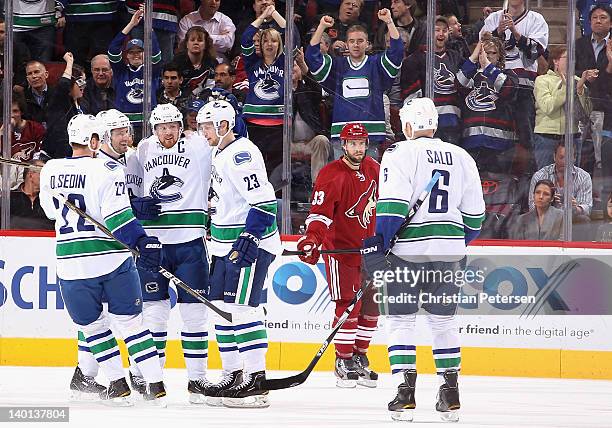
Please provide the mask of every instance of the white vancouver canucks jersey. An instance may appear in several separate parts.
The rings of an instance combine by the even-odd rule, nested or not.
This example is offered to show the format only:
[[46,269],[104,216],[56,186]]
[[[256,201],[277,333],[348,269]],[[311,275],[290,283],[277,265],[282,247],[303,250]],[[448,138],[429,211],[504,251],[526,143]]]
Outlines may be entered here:
[[113,232],[134,219],[129,200],[122,167],[116,161],[87,157],[70,158],[49,160],[41,171],[40,186],[40,203],[48,217],[55,220],[56,238],[57,274],[61,279],[68,280],[94,278],[110,273],[130,257],[131,253],[120,244],[102,233],[98,228],[84,219],[53,197],[53,191],[60,193],[76,206],[106,226]]
[[474,230],[479,230],[484,216],[485,207],[479,175],[473,158],[462,148],[434,138],[421,137],[414,140],[398,142],[385,151],[381,162],[379,182],[379,198],[377,204],[377,220],[386,216],[404,218],[421,193],[427,186],[435,172],[439,171],[441,176],[429,195],[406,229],[400,235],[398,241],[391,251],[397,255],[465,255],[464,226]]
[[[245,138],[239,138],[221,150],[215,149],[213,153],[210,204],[212,242],[209,246],[212,255],[222,257],[229,253],[234,242],[243,231],[249,210],[253,208],[275,216],[277,209],[277,203],[273,188],[268,179],[263,158],[259,149],[249,140]],[[276,219],[273,224],[264,231],[259,247],[272,254],[279,254],[282,249]]]
[[138,146],[135,154],[128,159],[126,178],[130,191],[136,196],[152,196],[161,199],[161,215],[156,219],[141,222],[148,235],[156,236],[162,244],[173,244],[189,242],[205,235],[205,227],[207,220],[207,197],[210,181],[211,149],[206,140],[198,135],[194,134],[186,138],[181,138],[173,147],[168,149],[163,146],[155,135],[142,140]]

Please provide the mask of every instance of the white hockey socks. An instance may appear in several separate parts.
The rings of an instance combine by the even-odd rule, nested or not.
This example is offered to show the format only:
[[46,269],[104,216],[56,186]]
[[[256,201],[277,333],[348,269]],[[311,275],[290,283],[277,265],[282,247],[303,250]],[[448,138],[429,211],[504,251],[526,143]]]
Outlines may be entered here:
[[459,370],[461,362],[459,331],[455,316],[446,316],[427,314],[427,320],[431,330],[433,339],[433,345],[432,347],[434,360],[439,380],[444,383],[443,373],[447,370],[452,369]]
[[403,382],[403,371],[410,369],[416,369],[416,344],[415,336],[416,314],[410,315],[391,315],[385,317],[385,325],[387,333],[388,343],[388,353],[392,374]]
[[159,362],[158,352],[152,337],[149,331],[144,325],[142,315],[116,315],[112,314],[115,323],[120,330],[125,342],[131,360],[137,365],[145,380],[149,383],[158,382],[162,380],[162,369]]
[[125,377],[124,373],[118,345],[116,340],[110,329],[110,322],[104,312],[96,321],[85,326],[81,326],[81,330],[85,338],[88,348],[104,373],[111,382]]
[[164,367],[166,358],[165,349],[166,351],[167,331],[168,322],[170,315],[170,299],[164,300],[143,302],[143,313],[144,325],[150,332],[157,350],[161,367]]
[[81,370],[84,376],[90,377],[94,377],[94,378],[98,375],[99,367],[98,363],[91,352],[87,343],[84,333],[80,329],[78,332],[78,366]]
[[262,306],[255,308],[249,306],[233,304],[229,304],[232,313],[237,315],[233,325],[234,334],[240,355],[244,365],[244,370],[248,373],[252,373],[265,370],[266,363],[265,358],[268,346],[267,332],[264,323],[265,318]]
[[[219,316],[215,314],[215,333],[220,355],[223,370],[230,373],[237,370],[242,370],[243,366],[234,334],[234,329],[232,324]],[[219,301],[215,301],[215,303],[221,310],[230,311],[229,305]]]
[[207,317],[207,310],[206,306],[200,303],[179,303],[179,309],[183,322],[183,327],[181,333],[181,343],[189,380],[197,380],[205,377],[207,368],[208,346]]

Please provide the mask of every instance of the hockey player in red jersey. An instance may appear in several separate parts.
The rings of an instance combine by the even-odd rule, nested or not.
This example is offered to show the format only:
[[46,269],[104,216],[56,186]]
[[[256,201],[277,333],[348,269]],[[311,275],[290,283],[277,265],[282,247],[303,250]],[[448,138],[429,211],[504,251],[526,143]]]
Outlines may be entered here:
[[[342,129],[340,135],[344,156],[325,166],[319,173],[313,189],[311,210],[306,220],[307,232],[298,242],[297,248],[307,253],[299,258],[306,263],[316,264],[320,256],[320,249],[359,248],[363,239],[372,236],[375,230],[375,208],[378,192],[379,163],[365,154],[368,147],[368,132],[361,123],[347,123]],[[336,353],[335,372],[338,387],[351,388],[358,384],[370,387],[376,387],[377,373],[369,369],[369,364],[366,354],[372,336],[377,326],[378,308],[374,302],[371,293],[366,293],[358,303],[334,339]],[[324,256],[327,277],[331,298],[335,304],[335,323],[347,307],[362,283],[361,254],[335,254]]]

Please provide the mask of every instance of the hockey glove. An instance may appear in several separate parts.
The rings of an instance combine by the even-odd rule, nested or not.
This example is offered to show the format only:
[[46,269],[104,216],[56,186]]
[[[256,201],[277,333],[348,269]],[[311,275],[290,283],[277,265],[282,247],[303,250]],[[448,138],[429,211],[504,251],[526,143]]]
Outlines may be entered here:
[[363,240],[363,246],[361,252],[363,256],[364,266],[366,272],[370,278],[373,278],[376,271],[383,271],[389,269],[389,264],[387,259],[385,256],[385,252],[383,244],[383,239],[382,235],[377,235],[370,237]]
[[307,234],[299,239],[297,243],[297,249],[306,253],[305,255],[300,255],[298,256],[300,260],[306,263],[314,265],[319,261],[320,255],[319,244],[314,236]]
[[153,220],[157,218],[161,213],[161,203],[160,199],[156,197],[147,196],[145,197],[133,197],[130,202],[135,217],[139,220]]
[[242,232],[232,246],[232,250],[229,255],[229,260],[241,268],[250,266],[254,263],[257,257],[259,242],[258,238],[250,233],[246,232]]
[[149,236],[143,236],[137,241],[136,246],[139,252],[139,256],[136,263],[138,268],[149,272],[158,272],[160,267],[161,259],[161,253],[162,245],[157,237]]

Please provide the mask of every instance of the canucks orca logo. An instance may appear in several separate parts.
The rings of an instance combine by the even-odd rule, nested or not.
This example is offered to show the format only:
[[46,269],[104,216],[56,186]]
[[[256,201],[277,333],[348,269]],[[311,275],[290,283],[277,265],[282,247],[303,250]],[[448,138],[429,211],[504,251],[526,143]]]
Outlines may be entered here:
[[254,91],[257,97],[263,100],[269,101],[274,100],[280,98],[280,84],[270,76],[269,72],[266,72],[263,79],[261,79],[256,83],[254,87]]
[[455,74],[448,69],[445,63],[439,63],[439,68],[434,68],[434,92],[440,94],[452,94],[456,92],[455,85]]
[[132,87],[126,96],[127,99],[130,103],[135,104],[141,104],[143,101],[143,89],[138,87]]
[[183,187],[184,181],[176,176],[170,175],[168,168],[164,168],[161,177],[156,178],[150,188],[150,194],[152,197],[156,197],[160,199],[162,203],[170,203],[179,200],[184,196],[179,192],[171,193],[167,193],[166,190],[173,187]]
[[475,87],[467,96],[465,100],[466,106],[473,111],[491,111],[496,109],[495,102],[498,98],[497,94],[491,89],[486,81],[482,81],[479,87]]

